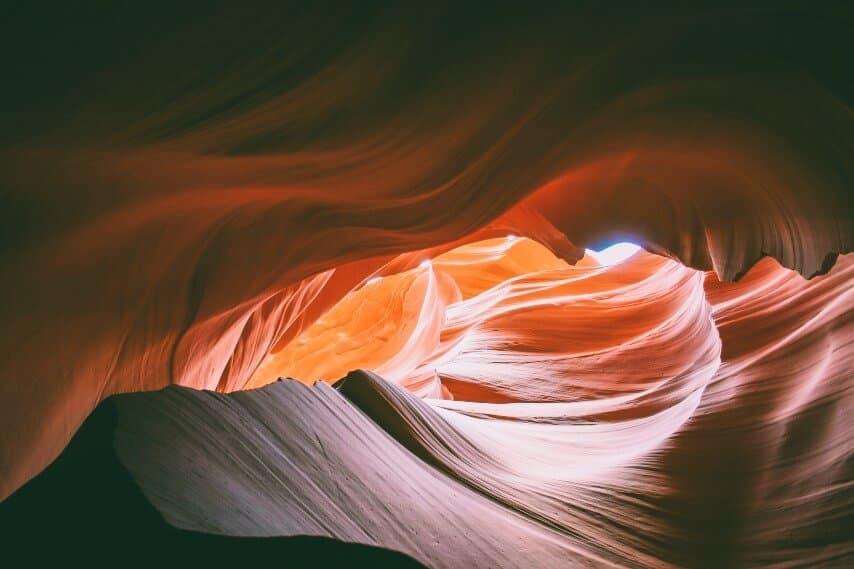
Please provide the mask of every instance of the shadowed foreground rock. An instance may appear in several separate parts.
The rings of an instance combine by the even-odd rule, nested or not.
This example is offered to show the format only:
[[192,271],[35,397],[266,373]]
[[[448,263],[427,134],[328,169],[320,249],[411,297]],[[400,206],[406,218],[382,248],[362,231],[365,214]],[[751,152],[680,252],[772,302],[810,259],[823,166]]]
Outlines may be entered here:
[[42,473],[0,505],[0,533],[3,537],[3,556],[8,567],[138,567],[142,568],[231,567],[311,568],[318,567],[363,567],[418,568],[423,566],[402,554],[380,548],[315,536],[252,538],[210,534],[178,529],[165,522],[162,515],[150,504],[117,456],[114,444],[117,412],[114,399],[101,404],[88,419],[61,456]]

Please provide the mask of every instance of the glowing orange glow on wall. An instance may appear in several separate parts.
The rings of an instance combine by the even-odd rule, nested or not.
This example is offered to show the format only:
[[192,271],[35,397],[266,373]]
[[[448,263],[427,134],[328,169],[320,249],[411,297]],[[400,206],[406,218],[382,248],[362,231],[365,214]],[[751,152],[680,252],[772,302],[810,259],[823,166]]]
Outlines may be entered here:
[[[558,361],[584,349],[596,349],[595,328],[609,318],[593,313],[583,299],[625,287],[624,279],[642,281],[646,272],[668,267],[668,272],[689,275],[695,272],[639,250],[638,246],[622,242],[598,252],[591,251],[573,266],[533,240],[510,235],[463,245],[431,259],[422,260],[413,270],[369,279],[278,352],[267,357],[250,382],[250,387],[258,387],[281,377],[291,377],[310,384],[318,380],[334,381],[355,369],[369,369],[425,397],[448,399],[459,397],[492,400],[512,400],[520,387],[496,386],[473,388],[472,377],[490,375],[490,364],[480,360],[492,353],[524,377],[530,377],[535,353],[550,352],[552,363],[543,364],[541,374],[560,378],[568,372]],[[491,334],[502,334],[520,348],[508,358],[502,347],[485,339]],[[622,322],[620,329],[632,334],[636,327]],[[604,345],[610,345],[620,333],[614,331]],[[586,320],[592,329],[586,333],[580,323]],[[542,397],[559,397],[555,392]]]

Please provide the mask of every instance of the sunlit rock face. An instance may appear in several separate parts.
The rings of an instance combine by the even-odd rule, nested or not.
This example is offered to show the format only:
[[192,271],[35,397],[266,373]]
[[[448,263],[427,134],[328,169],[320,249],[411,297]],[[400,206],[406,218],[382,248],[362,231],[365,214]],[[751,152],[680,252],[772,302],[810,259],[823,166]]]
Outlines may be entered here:
[[[714,273],[697,271],[624,244],[569,265],[532,241],[512,236],[467,244],[400,274],[370,279],[278,353],[269,356],[249,384],[258,386],[285,375],[308,383],[342,374],[334,366],[383,370],[383,377],[347,377],[339,390],[400,442],[455,479],[559,535],[566,552],[542,555],[572,555],[577,565],[614,563],[620,566],[772,566],[781,559],[805,565],[842,566],[852,553],[843,512],[832,504],[847,501],[847,466],[852,448],[846,413],[851,410],[850,379],[854,353],[849,337],[854,313],[854,257],[843,256],[829,275],[808,281],[766,258],[737,283],[721,283]],[[439,561],[428,552],[407,551],[423,561],[453,566],[453,555]],[[503,566],[525,566],[525,555],[503,559]],[[815,475],[810,464],[821,464],[822,476]],[[400,385],[415,399],[385,383]]]
[[115,425],[100,434],[110,442],[100,450],[118,462],[165,521],[182,532],[271,539],[277,536],[314,535],[402,552],[429,567],[564,567],[662,567],[847,566],[853,554],[848,527],[851,389],[854,255],[842,256],[829,274],[808,281],[770,259],[762,260],[736,284],[626,245],[568,264],[534,241],[513,236],[487,239],[459,247],[398,273],[387,272],[401,260],[390,261],[279,350],[266,357],[244,391],[225,394],[181,388],[112,397],[102,406],[116,415]]
[[[369,369],[423,397],[478,402],[576,402],[591,413],[622,413],[671,407],[683,395],[698,391],[719,367],[720,343],[703,290],[703,274],[673,261],[644,252],[620,261],[620,253],[636,251],[631,244],[620,244],[599,255],[592,251],[575,265],[569,265],[532,240],[511,236],[465,245],[399,274],[373,279],[351,293],[280,352],[269,355],[248,385],[253,388],[281,377],[293,377],[310,384],[319,379],[336,380],[352,369]],[[655,366],[648,366],[650,350],[657,354]],[[601,265],[599,256],[611,264]]]
[[[330,11],[314,5],[252,9],[110,6],[100,11],[25,5],[3,14],[4,74],[0,127],[0,497],[9,496],[56,458],[92,410],[108,396],[180,386],[219,395],[171,388],[161,395],[125,396],[129,429],[118,426],[116,451],[155,507],[172,523],[199,531],[276,536],[301,531],[402,549],[431,566],[459,566],[457,554],[486,566],[637,565],[752,566],[845,565],[849,558],[851,416],[854,130],[850,8],[842,2],[819,6],[723,1],[703,6],[640,3],[477,8],[438,4],[415,11],[356,3]],[[212,427],[232,404],[240,408],[221,424],[268,424],[276,438],[234,428],[227,454],[253,439],[281,480],[301,469],[333,464],[367,479],[335,496],[331,477],[311,496],[308,482],[283,503],[275,481],[259,475],[227,491],[220,485],[237,474],[212,464],[201,502],[231,492],[232,505],[271,490],[248,520],[163,496],[182,496],[189,473],[168,460],[168,441],[210,459],[223,432]],[[365,508],[360,496],[388,506],[395,523],[452,532],[414,538]],[[623,240],[644,248],[618,263],[600,250]],[[380,483],[401,463],[400,474],[421,480],[414,495],[399,478],[385,495]],[[171,479],[149,469],[132,448],[149,451]],[[158,431],[152,417],[180,413],[172,430]],[[358,367],[366,370],[334,389],[328,386]],[[277,504],[281,518],[263,516],[263,504]],[[324,444],[311,441],[323,418]],[[288,375],[308,385],[274,381]],[[343,452],[361,436],[359,452]]]

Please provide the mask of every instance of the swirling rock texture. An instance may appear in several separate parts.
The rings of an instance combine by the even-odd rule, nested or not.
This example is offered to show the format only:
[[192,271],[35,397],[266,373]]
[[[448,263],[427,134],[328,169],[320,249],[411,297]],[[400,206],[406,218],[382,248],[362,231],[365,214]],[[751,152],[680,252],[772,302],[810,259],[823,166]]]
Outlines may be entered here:
[[[18,6],[3,11],[4,92],[0,115],[0,198],[2,202],[0,313],[0,495],[4,530],[27,512],[54,467],[13,494],[56,458],[100,401],[115,417],[97,450],[141,491],[147,515],[163,517],[157,533],[178,549],[209,536],[276,539],[304,534],[394,549],[430,567],[754,567],[849,566],[854,562],[852,470],[852,395],[854,288],[854,136],[851,11],[847,3],[716,3],[707,5],[409,6],[367,4],[244,6]],[[646,249],[615,265],[584,250],[628,239]]]

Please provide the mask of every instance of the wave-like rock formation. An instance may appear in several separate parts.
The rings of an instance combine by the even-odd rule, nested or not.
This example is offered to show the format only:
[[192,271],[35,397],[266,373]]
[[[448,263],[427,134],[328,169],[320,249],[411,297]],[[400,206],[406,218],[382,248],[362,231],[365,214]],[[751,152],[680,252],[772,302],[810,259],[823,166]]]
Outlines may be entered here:
[[[135,501],[163,516],[154,534],[173,546],[199,545],[202,535],[279,539],[283,536],[315,536],[401,551],[429,567],[631,567],[846,566],[854,557],[850,533],[851,392],[854,256],[842,256],[829,274],[808,281],[767,258],[735,284],[643,251],[616,265],[601,265],[592,254],[573,267],[530,240],[510,236],[466,245],[408,271],[372,280],[352,293],[282,350],[268,357],[255,379],[263,388],[226,394],[172,387],[158,392],[114,396],[95,414],[115,413],[114,424],[98,427],[102,444],[86,458],[70,449],[59,459],[98,470],[107,456],[144,494]],[[10,528],[27,534],[11,520],[47,500],[39,477],[0,509]],[[309,382],[367,363],[387,376],[356,370],[331,386],[321,380],[313,386],[277,379],[279,367]],[[302,545],[262,541],[269,552],[306,553]],[[215,552],[237,547],[213,541]],[[378,557],[382,562],[403,563],[407,558]]]
[[[277,3],[256,8],[183,4],[52,6],[33,3],[0,10],[4,78],[0,106],[0,497],[22,505],[17,491],[57,458],[99,402],[116,395],[115,456],[164,521],[172,544],[201,532],[272,538],[305,534],[390,548],[430,566],[844,566],[852,557],[852,393],[854,254],[854,133],[851,10],[848,2],[722,2],[491,6],[440,2],[417,8],[378,3]],[[627,239],[645,250],[619,264],[602,263],[586,251]]]
[[[529,240],[512,237],[469,244],[406,273],[370,282],[353,293],[259,369],[260,376],[276,377],[284,369],[303,379],[335,377],[336,366],[382,369],[387,376],[347,377],[339,390],[413,453],[457,481],[564,537],[579,564],[613,563],[619,566],[772,566],[781,561],[815,566],[849,562],[854,550],[845,529],[850,521],[851,384],[854,348],[849,340],[854,312],[854,256],[843,256],[829,275],[808,281],[766,258],[737,283],[723,283],[713,274],[688,269],[676,262],[642,252],[615,266],[599,265],[592,255],[572,267]],[[525,555],[504,565],[525,567]],[[439,561],[408,551],[431,566]],[[399,319],[424,325],[392,326]],[[408,389],[391,389],[388,380]],[[816,464],[825,476],[815,478]],[[552,558],[545,566],[561,566]]]

